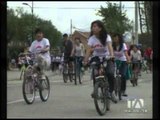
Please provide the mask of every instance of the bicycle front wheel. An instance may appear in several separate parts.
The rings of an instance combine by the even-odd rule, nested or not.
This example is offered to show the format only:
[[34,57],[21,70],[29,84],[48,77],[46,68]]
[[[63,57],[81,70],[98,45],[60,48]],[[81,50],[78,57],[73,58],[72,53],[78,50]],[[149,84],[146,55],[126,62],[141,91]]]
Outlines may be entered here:
[[41,86],[39,90],[40,97],[43,102],[47,101],[49,97],[50,93],[50,83],[48,77],[46,76],[45,78],[47,79],[44,79],[40,80],[40,86]]
[[97,111],[100,116],[101,114],[101,116],[105,114],[107,110],[107,98],[105,94],[106,92],[105,93],[105,88],[103,87],[102,86],[100,82],[96,82],[98,83],[95,83],[94,90],[94,95],[95,93],[94,97],[95,95],[94,100],[95,106]]
[[117,83],[117,91],[119,100],[121,100],[121,77],[119,76],[116,77]]
[[23,97],[26,103],[28,104],[32,104],[34,102],[35,98],[35,91],[33,78],[32,80],[31,77],[27,77],[27,75],[25,72],[24,77],[23,84],[22,85],[22,89]]

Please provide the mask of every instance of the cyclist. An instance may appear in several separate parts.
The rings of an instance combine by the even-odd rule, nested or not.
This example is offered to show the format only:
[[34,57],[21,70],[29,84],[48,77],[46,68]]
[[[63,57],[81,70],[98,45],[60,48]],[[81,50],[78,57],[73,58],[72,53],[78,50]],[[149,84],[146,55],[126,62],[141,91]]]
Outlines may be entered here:
[[[93,55],[95,57],[102,57],[111,56],[111,58],[114,58],[113,50],[112,46],[112,42],[111,38],[109,34],[107,34],[106,30],[103,24],[100,20],[96,20],[91,23],[91,34],[88,41],[88,47],[86,55],[84,60],[84,64],[86,65],[90,56]],[[110,60],[107,65],[106,71],[106,76],[108,77],[109,85],[109,90],[111,98],[112,101],[116,103],[117,101],[115,95],[113,93],[114,85],[113,80],[114,82],[114,63]],[[93,92],[91,95],[93,96]]]
[[151,71],[152,73],[153,65],[153,51],[152,49],[150,57],[151,61]]
[[129,63],[130,61],[130,59],[128,55],[128,50],[126,44],[124,43],[122,35],[116,33],[116,34],[113,35],[113,46],[115,58],[117,66],[119,66],[119,70],[121,75],[121,88],[122,96],[127,96],[126,91],[126,74],[128,65],[127,62]]
[[33,53],[41,51],[39,52],[42,54],[38,55],[37,60],[39,69],[40,67],[39,73],[41,74],[39,74],[41,78],[41,79],[45,79],[44,72],[45,67],[47,69],[49,68],[51,63],[50,52],[49,53],[50,48],[50,44],[48,39],[46,38],[44,38],[43,31],[39,28],[38,27],[35,31],[36,40],[33,41],[29,49],[30,52]]
[[82,61],[84,57],[83,58],[84,54],[84,47],[80,40],[80,38],[75,38],[75,47],[74,45],[75,49],[75,52],[76,60],[77,58],[80,63],[80,69],[82,66]]
[[[140,50],[138,50],[138,46],[136,44],[135,46],[134,44],[133,49],[131,52],[131,59],[133,64],[132,69],[133,72],[136,66],[137,68],[138,66],[138,73],[140,73],[140,66],[142,58]],[[132,83],[132,80],[131,81]]]
[[152,62],[150,58],[152,50],[151,46],[150,48],[149,46],[145,51],[144,56],[147,61],[147,65],[148,65],[150,72],[151,70],[151,62]]
[[64,62],[69,63],[69,66],[72,70],[73,72],[73,65],[74,65],[72,61],[73,61],[74,51],[74,46],[71,40],[68,39],[68,35],[66,34],[64,34],[63,37],[63,46],[64,58]]

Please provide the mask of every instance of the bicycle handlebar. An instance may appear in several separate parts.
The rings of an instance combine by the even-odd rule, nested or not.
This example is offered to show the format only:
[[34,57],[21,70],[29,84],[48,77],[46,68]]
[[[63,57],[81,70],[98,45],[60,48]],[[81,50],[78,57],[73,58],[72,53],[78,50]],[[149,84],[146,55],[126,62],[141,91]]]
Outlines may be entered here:
[[32,52],[28,53],[22,53],[22,55],[33,55],[38,54],[42,54],[42,52],[40,51],[36,52]]
[[[101,57],[96,56],[98,57],[96,58],[99,58],[101,64],[102,63],[106,61],[110,60],[114,62],[115,60],[115,58],[111,56]],[[98,63],[94,61],[93,62],[88,62],[87,65],[96,65]],[[94,57],[93,58],[92,57],[90,61],[92,61],[92,60]],[[84,62],[81,63],[84,65]]]

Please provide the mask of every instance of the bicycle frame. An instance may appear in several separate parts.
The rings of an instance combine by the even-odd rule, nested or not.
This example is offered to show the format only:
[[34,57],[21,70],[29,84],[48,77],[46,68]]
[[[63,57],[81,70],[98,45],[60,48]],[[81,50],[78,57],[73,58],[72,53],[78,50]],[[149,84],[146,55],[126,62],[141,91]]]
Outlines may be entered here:
[[[105,72],[106,72],[105,68],[107,65],[107,61],[103,61],[104,57],[103,59],[101,56],[99,61],[97,60],[94,61],[93,59],[93,62],[91,62],[92,73],[90,74],[92,74],[93,84],[94,86],[97,81],[98,83],[97,79],[102,78],[107,78],[107,76],[105,76]],[[95,59],[97,59],[96,57]]]

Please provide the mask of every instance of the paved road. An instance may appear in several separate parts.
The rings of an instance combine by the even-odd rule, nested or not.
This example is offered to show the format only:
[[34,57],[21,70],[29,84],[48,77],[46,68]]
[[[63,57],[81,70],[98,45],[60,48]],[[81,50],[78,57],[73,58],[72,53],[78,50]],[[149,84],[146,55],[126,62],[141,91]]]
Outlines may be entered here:
[[[122,98],[124,99],[116,104],[112,103],[111,104],[111,109],[107,114],[103,116],[99,116],[97,112],[96,111],[93,100],[90,95],[93,89],[92,82],[93,81],[90,81],[89,73],[86,73],[85,77],[84,78],[82,86],[78,84],[77,86],[72,83],[68,82],[69,83],[63,83],[61,75],[56,75],[51,72],[47,72],[48,75],[51,82],[51,91],[49,99],[47,102],[41,102],[41,101],[37,93],[37,98],[33,104],[32,105],[28,105],[23,101],[22,90],[22,81],[14,79],[8,79],[7,92],[7,117],[10,118],[152,118],[152,74],[147,74],[143,73],[142,76],[139,81],[139,85],[136,87],[132,87],[132,86],[128,80],[127,83],[127,89],[128,97],[124,98]],[[132,112],[130,113],[125,111],[129,108],[127,108],[127,100],[132,98],[136,98],[137,99],[141,98],[144,99],[144,106],[147,111],[146,113],[141,112],[137,113]],[[11,72],[7,74],[9,75],[14,74],[14,75],[19,72]],[[8,78],[11,77],[12,76],[8,76]]]

